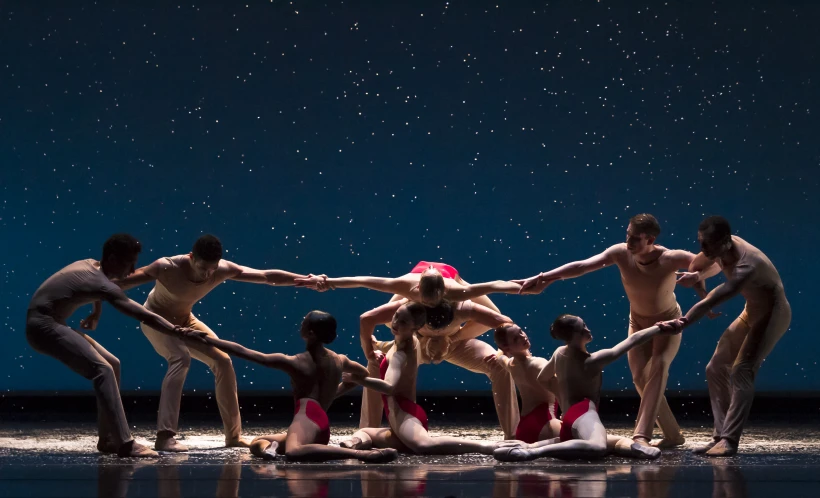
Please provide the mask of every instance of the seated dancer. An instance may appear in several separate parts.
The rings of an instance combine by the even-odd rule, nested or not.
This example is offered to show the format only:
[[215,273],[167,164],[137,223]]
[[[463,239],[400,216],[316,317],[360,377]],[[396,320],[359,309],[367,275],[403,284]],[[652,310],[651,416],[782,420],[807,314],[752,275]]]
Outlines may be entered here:
[[558,347],[539,375],[542,379],[557,375],[558,391],[561,406],[564,410],[559,437],[535,443],[521,447],[519,442],[512,442],[494,452],[495,459],[506,461],[524,461],[546,456],[568,459],[604,457],[609,451],[622,456],[650,459],[660,456],[660,448],[644,445],[629,438],[608,435],[597,413],[599,402],[603,368],[625,354],[631,349],[647,342],[660,333],[669,334],[679,333],[681,328],[670,325],[657,325],[634,333],[611,349],[601,350],[591,354],[586,349],[586,344],[592,340],[591,332],[581,318],[573,315],[561,315],[553,323],[550,330],[552,337],[567,342],[564,346]]
[[[519,419],[518,403],[515,388],[511,374],[501,366],[486,363],[483,358],[496,352],[493,347],[477,338],[480,334],[512,320],[495,310],[469,301],[457,302],[442,301],[438,306],[426,308],[426,323],[417,331],[419,343],[419,363],[438,363],[445,361],[473,372],[486,374],[492,384],[492,391],[500,424],[507,439],[513,438]],[[386,342],[374,341],[373,334],[378,324],[390,324],[393,316],[405,300],[389,302],[363,314],[360,319],[360,338],[363,350],[368,360],[368,371],[371,377],[378,378],[380,374],[380,364],[373,352],[377,349],[386,354],[393,345],[393,341]],[[382,419],[382,399],[373,392],[365,390],[362,400],[360,427],[379,427]]]
[[345,447],[360,449],[379,448],[394,448],[400,451],[418,454],[433,455],[476,453],[491,454],[498,444],[486,441],[476,441],[446,436],[433,437],[429,435],[426,412],[416,403],[416,382],[418,362],[418,340],[414,333],[425,324],[425,308],[417,302],[407,302],[400,306],[392,319],[391,328],[395,340],[387,355],[380,358],[381,380],[369,377],[364,372],[344,373],[344,382],[354,382],[382,394],[385,414],[388,418],[389,428],[362,428],[354,434],[350,440],[340,443]]
[[[427,306],[436,306],[444,300],[461,301],[480,298],[492,293],[519,293],[521,285],[501,280],[477,284],[470,284],[462,279],[457,270],[452,266],[442,263],[420,261],[408,274],[393,278],[365,276],[332,278],[324,277],[322,285],[317,285],[313,276],[302,277],[295,280],[297,286],[306,286],[319,289],[354,288],[365,288],[393,294],[408,299],[420,302]],[[489,305],[482,301],[480,304]]]
[[398,452],[387,450],[358,450],[329,446],[330,428],[326,410],[338,395],[356,386],[352,383],[340,384],[342,372],[351,372],[363,376],[368,373],[363,366],[324,347],[336,338],[337,323],[333,315],[320,311],[310,311],[303,320],[300,333],[306,344],[306,351],[294,356],[289,356],[279,353],[264,354],[230,341],[219,339],[205,331],[194,331],[190,333],[205,343],[234,356],[272,368],[282,370],[290,376],[295,402],[294,418],[286,433],[257,437],[252,442],[250,448],[252,454],[267,459],[273,459],[278,454],[284,454],[289,461],[322,461],[353,458],[372,463],[391,461],[396,458]]
[[526,333],[513,323],[505,323],[494,330],[494,339],[502,354],[488,355],[484,360],[490,364],[499,364],[511,373],[521,397],[521,417],[515,432],[515,439],[528,443],[533,443],[558,436],[562,424],[557,417],[557,403],[556,399],[557,383],[553,368],[545,369],[549,362],[544,358],[533,356],[530,351],[531,345]]
[[[121,313],[136,319],[166,335],[180,338],[188,330],[174,325],[130,299],[111,279],[125,277],[133,272],[141,247],[138,240],[127,234],[115,234],[104,243],[101,261],[90,259],[77,261],[65,267],[47,279],[33,295],[27,311],[26,334],[27,341],[35,351],[53,357],[80,375],[92,381],[97,400],[99,439],[97,449],[103,453],[115,453],[121,457],[159,457],[157,453],[134,441],[128,426],[119,391],[120,361],[89,336],[68,326],[66,321],[80,306],[105,299]],[[92,330],[97,327],[95,321],[86,319],[81,323],[84,328]]]

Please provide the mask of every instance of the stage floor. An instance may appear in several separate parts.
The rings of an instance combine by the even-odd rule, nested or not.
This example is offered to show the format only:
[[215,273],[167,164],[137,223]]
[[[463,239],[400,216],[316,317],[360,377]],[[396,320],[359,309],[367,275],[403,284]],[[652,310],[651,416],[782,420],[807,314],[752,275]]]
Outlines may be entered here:
[[[183,441],[192,449],[188,454],[164,455],[159,460],[141,461],[99,455],[95,450],[96,436],[93,424],[49,422],[4,423],[0,429],[0,497],[220,497],[265,496],[324,497],[368,496],[505,497],[510,496],[571,497],[636,496],[658,498],[669,497],[820,496],[820,426],[815,422],[764,424],[751,424],[747,430],[738,456],[726,459],[710,459],[693,455],[687,450],[710,437],[707,423],[684,423],[687,442],[682,449],[666,451],[659,460],[650,462],[611,457],[600,461],[567,462],[545,459],[519,464],[500,463],[488,456],[428,457],[402,456],[394,463],[368,466],[351,460],[326,464],[301,464],[262,461],[250,457],[247,450],[223,448],[218,426],[201,424],[186,427]],[[501,432],[488,424],[439,424],[436,433],[475,439],[502,439]],[[141,422],[132,430],[137,440],[146,443],[153,440],[152,425]],[[284,430],[284,425],[250,425],[245,428],[249,436]],[[353,432],[353,424],[333,426],[332,445]],[[627,436],[631,428],[623,424],[610,426],[610,432]]]

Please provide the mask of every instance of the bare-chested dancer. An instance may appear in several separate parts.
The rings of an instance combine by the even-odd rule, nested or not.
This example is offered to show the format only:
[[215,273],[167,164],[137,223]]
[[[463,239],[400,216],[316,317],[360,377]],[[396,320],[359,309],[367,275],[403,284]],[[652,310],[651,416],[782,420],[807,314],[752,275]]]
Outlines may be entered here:
[[494,339],[502,354],[489,354],[484,360],[491,365],[499,364],[511,373],[521,398],[521,417],[515,432],[515,439],[529,443],[533,443],[558,436],[562,424],[556,414],[556,401],[557,381],[553,370],[545,369],[548,359],[533,356],[530,351],[531,345],[526,333],[515,324],[507,323],[495,328]]
[[[122,457],[158,457],[157,453],[134,441],[128,426],[119,391],[120,361],[89,336],[68,326],[65,322],[80,306],[101,300],[107,301],[119,311],[152,327],[170,338],[182,337],[187,330],[173,324],[128,298],[110,279],[125,277],[133,272],[141,247],[138,240],[127,234],[115,234],[104,243],[101,261],[90,259],[74,262],[48,278],[33,295],[27,312],[26,333],[27,341],[37,352],[53,357],[86,379],[92,380],[97,400],[99,436],[98,450],[104,453],[114,453]],[[94,329],[97,321],[83,320],[83,328]]]
[[290,376],[295,404],[294,418],[286,433],[257,437],[251,445],[251,454],[271,460],[278,454],[284,454],[288,460],[314,462],[353,458],[372,463],[391,461],[397,457],[397,452],[388,450],[358,450],[329,446],[330,426],[326,411],[339,393],[356,385],[345,386],[341,383],[343,371],[363,376],[368,375],[365,367],[324,347],[335,340],[337,324],[333,315],[320,311],[312,311],[305,316],[299,333],[306,343],[306,352],[292,356],[276,353],[266,354],[249,349],[237,343],[219,339],[204,332],[195,332],[203,342],[234,356],[272,368],[283,370]]
[[[279,270],[256,270],[222,259],[222,243],[213,235],[203,235],[195,243],[189,254],[160,258],[149,265],[138,269],[130,276],[117,282],[125,290],[153,281],[157,282],[145,301],[145,307],[176,325],[181,325],[205,332],[213,338],[217,335],[206,325],[192,314],[192,306],[217,286],[227,280],[282,286],[294,286],[294,279],[311,277]],[[174,438],[177,432],[182,391],[192,357],[204,363],[213,371],[215,381],[215,396],[224,427],[225,441],[227,447],[247,447],[250,443],[241,438],[241,423],[235,374],[230,357],[217,349],[198,342],[190,343],[160,333],[153,327],[143,324],[142,330],[156,351],[168,361],[168,369],[162,384],[158,417],[158,429],[155,449],[163,451],[182,452],[189,450]]]
[[571,315],[561,315],[553,323],[550,330],[552,337],[567,343],[555,351],[539,375],[544,378],[557,377],[559,403],[564,411],[558,437],[521,447],[518,442],[502,443],[510,445],[499,448],[493,453],[497,459],[507,461],[524,461],[547,456],[567,459],[603,457],[609,452],[628,457],[651,459],[659,457],[661,450],[624,437],[608,436],[597,412],[599,404],[603,368],[634,348],[660,334],[668,335],[680,333],[680,326],[671,325],[655,326],[635,332],[626,339],[612,348],[589,353],[585,347],[592,339],[592,335],[582,318]]
[[416,382],[418,366],[418,340],[414,334],[425,322],[425,308],[419,303],[410,301],[400,305],[391,321],[391,330],[395,339],[386,356],[379,354],[380,368],[380,378],[374,378],[361,374],[344,374],[343,379],[347,382],[354,382],[384,395],[384,405],[390,428],[362,428],[354,434],[350,440],[343,442],[343,446],[357,449],[382,448],[394,448],[403,452],[432,455],[476,453],[491,454],[499,443],[484,441],[476,441],[446,436],[432,437],[428,432],[426,412],[416,403]]
[[724,332],[706,369],[706,373],[714,421],[713,441],[693,451],[716,457],[731,456],[737,453],[739,442],[754,398],[754,382],[758,369],[788,328],[791,320],[791,309],[780,277],[774,265],[762,251],[739,237],[731,235],[729,222],[720,216],[711,216],[699,225],[698,236],[702,251],[688,273],[682,274],[678,283],[688,286],[702,280],[701,270],[716,261],[728,280],[714,289],[706,297],[691,308],[684,317],[676,321],[687,327],[699,320],[711,309],[739,294],[745,298],[746,304],[742,313]]
[[[519,410],[515,387],[511,374],[500,365],[485,363],[484,358],[496,352],[493,347],[477,338],[481,334],[511,320],[494,309],[469,301],[456,302],[442,301],[437,307],[425,307],[426,323],[417,331],[419,346],[419,356],[417,363],[435,364],[445,361],[473,372],[487,375],[492,385],[492,392],[500,424],[506,438],[512,438],[519,423]],[[360,316],[360,340],[365,355],[368,359],[368,370],[371,377],[379,378],[380,361],[375,354],[376,350],[386,353],[393,345],[393,341],[384,342],[375,340],[373,335],[376,327],[381,324],[390,324],[394,313],[406,300],[402,299],[389,302]],[[379,427],[382,419],[382,398],[366,389],[362,398],[360,428]]]
[[[688,251],[668,249],[655,244],[661,226],[651,214],[639,214],[630,219],[626,242],[614,245],[597,255],[585,260],[572,262],[550,271],[515,283],[522,283],[522,294],[538,293],[557,280],[577,277],[611,265],[617,265],[630,305],[628,334],[650,327],[656,322],[681,317],[681,311],[674,293],[677,270],[688,268],[696,256]],[[628,360],[634,383],[641,398],[633,439],[642,444],[649,444],[656,421],[663,434],[663,439],[652,444],[664,448],[683,444],[685,439],[664,395],[670,366],[680,346],[680,335],[661,335],[640,347],[629,350]],[[700,284],[696,289],[704,297],[705,289]],[[713,274],[720,270],[716,267],[707,269]]]

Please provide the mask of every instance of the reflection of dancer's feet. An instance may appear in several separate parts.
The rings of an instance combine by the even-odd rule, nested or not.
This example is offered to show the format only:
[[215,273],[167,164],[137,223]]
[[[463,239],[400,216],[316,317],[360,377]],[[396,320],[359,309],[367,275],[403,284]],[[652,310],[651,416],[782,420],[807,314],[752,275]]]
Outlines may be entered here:
[[727,457],[734,456],[738,451],[738,445],[725,438],[723,438],[704,454],[707,456],[712,457]]
[[686,441],[682,434],[680,434],[675,438],[669,438],[665,437],[661,440],[657,440],[650,442],[651,446],[656,447],[660,449],[668,449],[683,445]]
[[120,457],[149,458],[158,458],[160,454],[143,445],[133,440],[120,446],[116,454]]
[[189,451],[188,447],[180,443],[174,438],[174,434],[169,432],[161,432],[157,434],[157,438],[155,444],[155,450],[165,452],[174,452],[176,453]]
[[718,440],[713,440],[713,441],[697,447],[692,450],[693,455],[694,454],[704,454],[706,453],[714,447],[718,442]]

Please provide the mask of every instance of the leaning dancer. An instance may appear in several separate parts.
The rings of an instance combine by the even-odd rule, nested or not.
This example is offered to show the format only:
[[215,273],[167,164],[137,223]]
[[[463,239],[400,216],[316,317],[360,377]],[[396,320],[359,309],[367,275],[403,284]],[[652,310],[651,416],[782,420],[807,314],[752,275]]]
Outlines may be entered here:
[[629,438],[608,435],[597,413],[601,389],[603,368],[634,348],[650,340],[656,335],[680,333],[680,328],[669,325],[651,327],[634,333],[611,349],[601,350],[590,354],[585,347],[592,339],[591,332],[582,319],[572,315],[561,315],[555,320],[550,329],[552,337],[567,343],[557,349],[540,374],[544,378],[549,378],[553,375],[557,376],[560,405],[564,411],[559,437],[542,441],[522,447],[516,442],[512,442],[494,452],[495,459],[506,461],[523,461],[547,456],[568,459],[604,457],[609,451],[619,455],[637,458],[654,459],[660,455],[660,448],[641,444]]
[[294,418],[286,433],[257,437],[250,446],[251,454],[267,459],[273,459],[278,454],[284,454],[288,460],[317,462],[330,460],[355,458],[366,462],[375,463],[391,461],[397,457],[396,450],[358,450],[329,446],[330,432],[329,422],[326,411],[338,394],[353,388],[355,384],[341,384],[342,372],[366,375],[365,367],[324,347],[335,340],[337,324],[333,315],[320,311],[312,311],[305,316],[299,333],[306,343],[306,351],[293,356],[276,353],[266,354],[246,348],[240,344],[216,338],[202,331],[193,333],[203,342],[234,356],[271,368],[282,370],[290,376],[295,402]]
[[429,436],[426,413],[416,402],[416,381],[418,365],[418,340],[414,333],[425,324],[425,308],[420,304],[413,301],[401,305],[395,314],[391,324],[391,330],[395,338],[393,346],[380,361],[381,379],[374,379],[363,372],[354,374],[346,373],[343,377],[346,382],[354,382],[383,395],[384,409],[390,428],[363,428],[356,432],[349,441],[343,442],[343,446],[357,449],[382,448],[394,448],[402,452],[424,455],[437,455],[475,453],[492,454],[498,443],[469,440],[446,436],[435,437]]
[[[74,262],[48,278],[33,295],[27,311],[26,334],[27,341],[35,351],[53,357],[86,379],[92,380],[97,400],[99,438],[97,449],[103,453],[115,453],[121,457],[158,457],[157,453],[134,441],[127,423],[119,391],[120,361],[89,336],[68,326],[66,321],[80,306],[101,300],[107,301],[119,311],[148,325],[171,338],[181,337],[186,330],[174,325],[131,300],[109,279],[125,277],[133,272],[141,247],[138,240],[127,234],[115,234],[104,243],[101,261],[90,259]],[[94,329],[97,321],[87,319],[82,322],[85,328]]]
[[[202,331],[215,338],[216,334],[192,314],[192,307],[218,285],[228,280],[279,286],[293,286],[295,278],[310,277],[279,270],[256,270],[222,259],[222,243],[213,235],[203,235],[195,243],[190,254],[161,258],[142,268],[117,283],[126,290],[152,281],[156,282],[145,303],[146,308],[157,313],[172,323]],[[179,339],[162,334],[152,327],[144,324],[141,329],[156,351],[168,361],[168,369],[162,384],[158,417],[158,431],[154,449],[173,452],[185,452],[189,449],[176,440],[182,391],[192,358],[204,363],[212,370],[215,380],[215,396],[224,427],[225,443],[227,447],[247,447],[249,442],[241,438],[241,423],[237,392],[236,377],[230,357],[225,353],[201,343],[186,343]]]
[[511,373],[521,398],[521,417],[515,432],[515,440],[532,443],[558,436],[562,424],[557,417],[557,403],[556,399],[557,383],[553,368],[544,368],[549,364],[547,359],[533,356],[530,351],[531,345],[526,333],[514,323],[505,323],[494,330],[494,340],[502,353],[488,355],[484,361],[491,365],[500,365]]
[[[696,255],[684,250],[670,250],[655,243],[661,229],[656,219],[651,214],[640,214],[631,218],[627,230],[627,242],[614,245],[597,255],[585,260],[572,262],[550,271],[516,282],[522,284],[522,294],[538,293],[557,280],[573,278],[613,265],[617,265],[630,305],[628,335],[651,326],[656,322],[681,317],[681,311],[674,294],[677,270],[688,268]],[[670,366],[680,346],[680,335],[664,335],[628,352],[628,360],[634,383],[641,398],[633,438],[636,442],[649,445],[656,422],[663,434],[663,439],[652,443],[662,448],[678,446],[684,443],[685,439],[664,395]],[[702,297],[707,294],[702,284],[695,288]],[[706,270],[713,275],[720,271],[716,265]]]
[[727,280],[709,293],[707,297],[692,307],[683,318],[676,320],[687,328],[700,319],[711,309],[739,294],[745,298],[746,304],[742,313],[724,332],[706,369],[706,373],[714,421],[713,440],[704,446],[694,449],[695,453],[718,457],[732,456],[737,453],[739,442],[754,398],[754,382],[758,369],[788,328],[791,320],[791,309],[780,277],[774,265],[762,251],[739,237],[731,235],[731,229],[727,220],[716,215],[704,220],[699,226],[698,235],[702,251],[698,258],[707,260],[701,267],[692,267],[690,273],[683,274],[678,282],[684,285],[692,285],[703,277],[697,271],[714,261],[722,268]]

